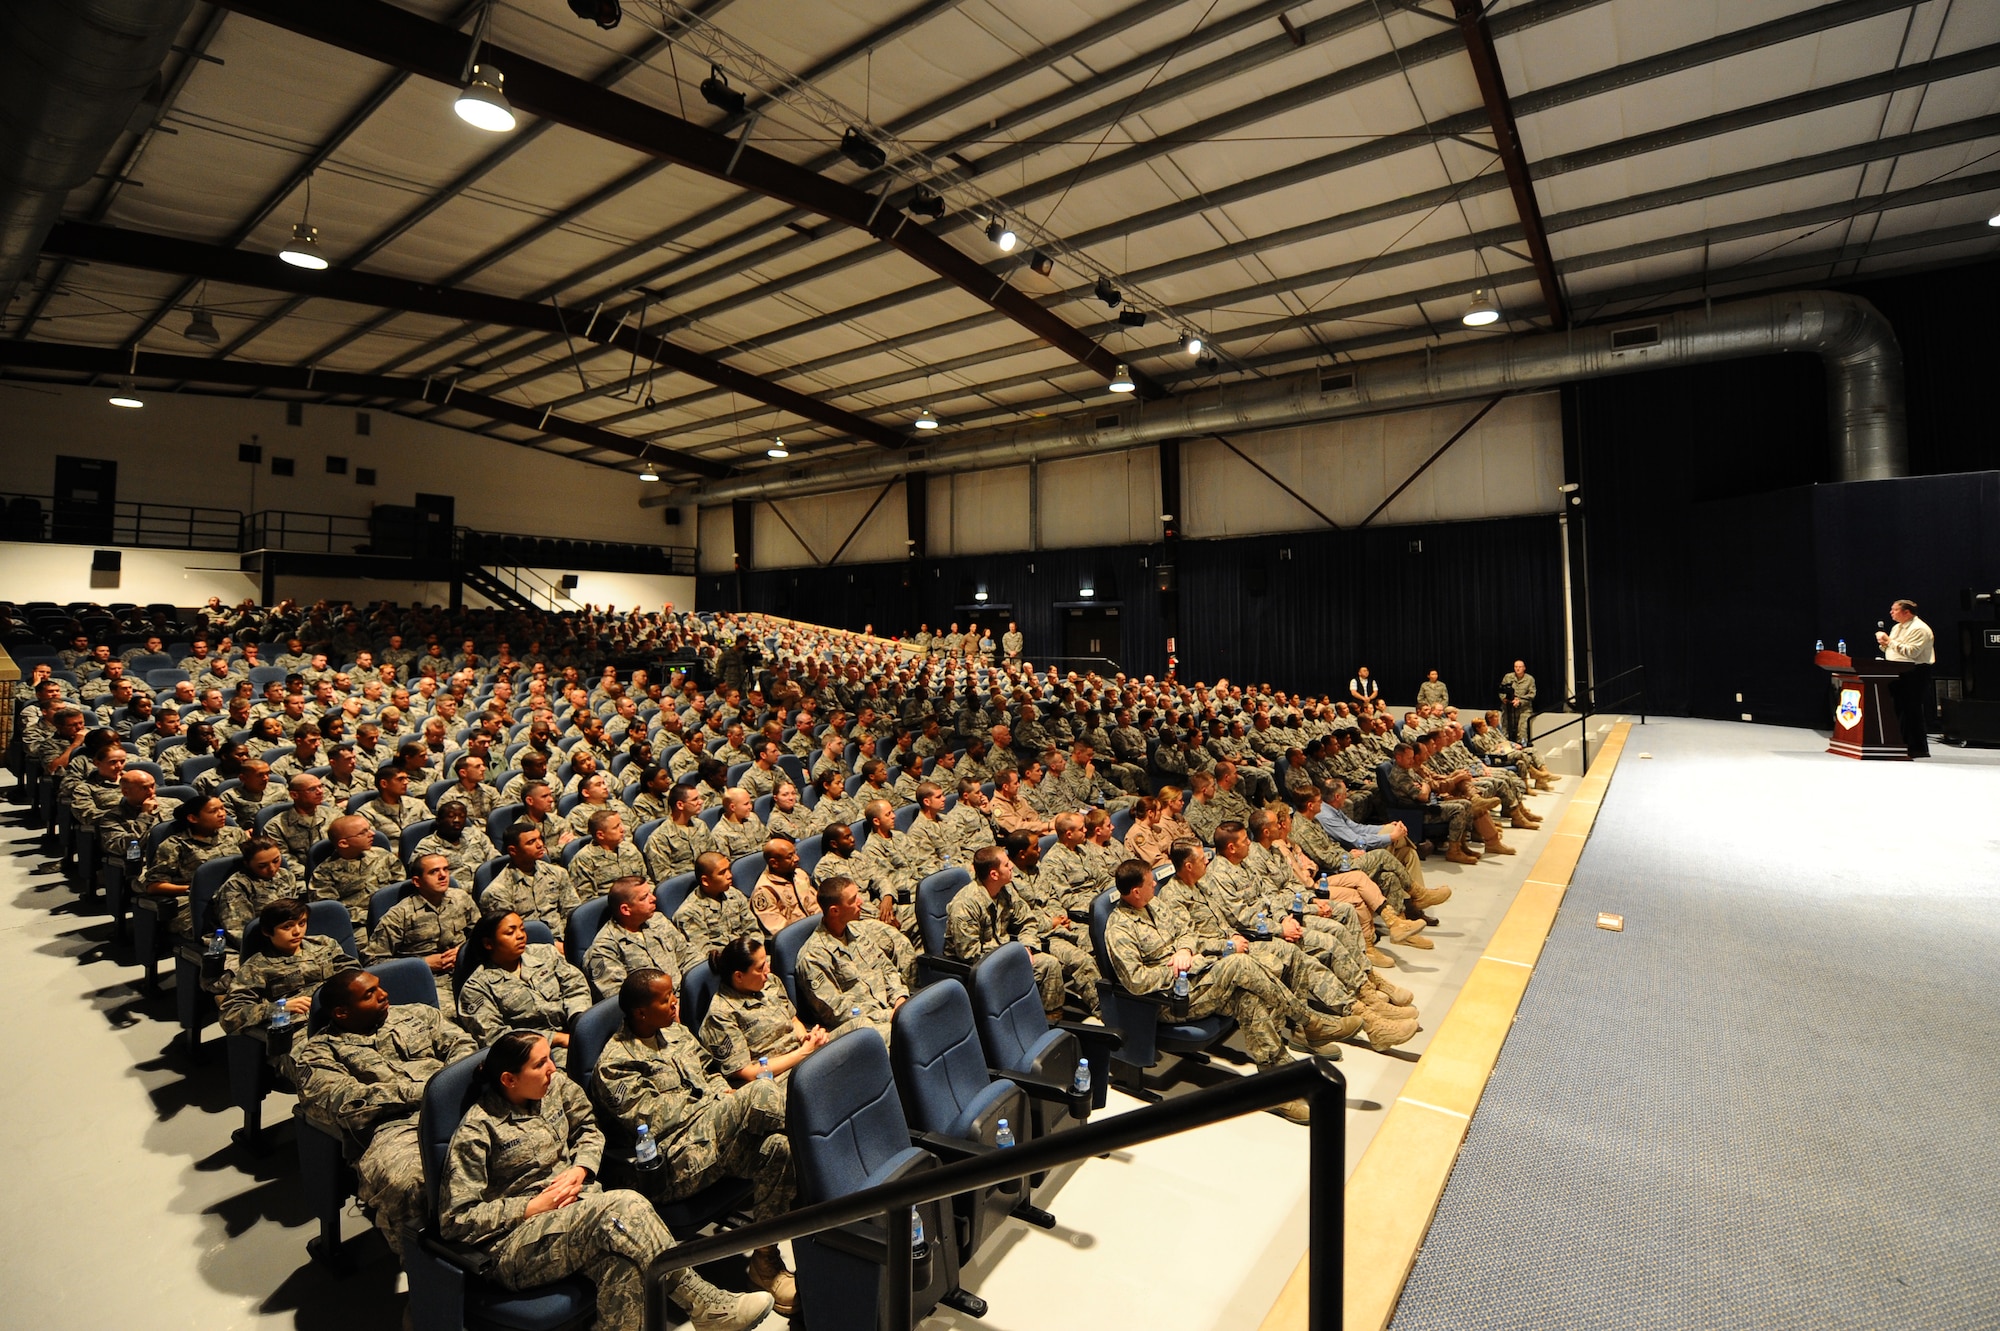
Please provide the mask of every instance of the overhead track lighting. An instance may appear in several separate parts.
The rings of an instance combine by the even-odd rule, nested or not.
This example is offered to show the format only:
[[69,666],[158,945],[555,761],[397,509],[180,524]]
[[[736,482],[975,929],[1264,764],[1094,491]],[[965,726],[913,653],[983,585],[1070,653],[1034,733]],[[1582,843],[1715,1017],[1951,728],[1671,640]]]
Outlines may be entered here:
[[914,423],[916,430],[931,431],[939,428],[939,422],[928,407],[923,407]]
[[1184,332],[1180,346],[1182,352],[1191,356],[1199,357],[1203,349],[1203,341],[1198,334],[1191,332]]
[[1111,284],[1108,278],[1101,277],[1095,282],[1094,291],[1096,298],[1110,308],[1116,309],[1122,301],[1122,295],[1116,287]]
[[869,138],[856,126],[849,126],[843,134],[840,144],[841,153],[866,170],[877,170],[886,164],[887,156],[884,150]]
[[710,75],[699,84],[699,91],[705,101],[732,116],[740,116],[745,113],[747,102],[745,94],[731,86],[725,73],[716,65],[712,64]]
[[594,23],[602,29],[609,30],[617,27],[623,18],[620,0],[569,0],[569,7],[577,17]]
[[1125,363],[1119,363],[1116,368],[1116,372],[1109,385],[1110,391],[1116,393],[1125,394],[1135,392],[1136,386]]
[[1004,253],[1011,252],[1017,242],[1016,233],[1006,225],[1002,217],[995,215],[989,222],[986,232],[987,238]]
[[497,133],[511,131],[516,127],[517,120],[504,94],[504,73],[493,66],[474,65],[471,72],[471,81],[459,94],[454,104],[455,113],[467,123],[480,130]]
[[218,345],[221,339],[218,328],[203,308],[197,305],[188,325],[183,331],[183,336],[190,340],[209,346]]
[[1146,311],[1135,309],[1127,309],[1120,312],[1118,320],[1122,326],[1135,328],[1145,326],[1149,317]]
[[773,444],[767,451],[767,456],[776,459],[781,459],[789,456],[789,451],[786,447],[783,440],[779,437],[774,439]]
[[906,211],[913,215],[937,219],[942,217],[946,209],[945,199],[927,187],[919,186],[911,200],[906,204]]
[[1462,317],[1462,321],[1467,327],[1483,327],[1497,322],[1500,317],[1499,308],[1486,289],[1482,287],[1474,292],[1467,310]]
[[1032,271],[1041,276],[1047,277],[1052,274],[1054,263],[1053,258],[1042,250],[1037,249],[1030,255],[1029,266]]
[[319,248],[317,228],[301,220],[294,226],[291,238],[279,252],[279,257],[287,263],[299,268],[316,271],[324,270],[330,265]]

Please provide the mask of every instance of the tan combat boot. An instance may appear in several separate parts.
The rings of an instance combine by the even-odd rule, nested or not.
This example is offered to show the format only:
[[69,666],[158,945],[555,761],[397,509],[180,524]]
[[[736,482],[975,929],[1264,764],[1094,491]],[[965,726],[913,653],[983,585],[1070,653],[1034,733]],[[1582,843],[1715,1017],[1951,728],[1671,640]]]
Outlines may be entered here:
[[1397,1004],[1392,1001],[1381,990],[1365,984],[1357,994],[1356,1003],[1364,1017],[1373,1016],[1378,1018],[1397,1020],[1417,1018],[1417,1011],[1413,1005]]
[[1531,812],[1524,800],[1516,803],[1510,815],[1511,824],[1516,828],[1532,830],[1541,826],[1542,820]]
[[1390,1018],[1381,1016],[1371,1011],[1366,1014],[1365,1031],[1371,1050],[1380,1053],[1408,1041],[1422,1028],[1414,1017],[1402,1018]]
[[1410,902],[1419,910],[1427,910],[1451,899],[1453,892],[1449,886],[1433,887],[1413,885],[1408,894]]
[[1426,922],[1421,919],[1410,919],[1385,910],[1383,918],[1387,924],[1389,933],[1389,940],[1392,945],[1406,945],[1427,927]]
[[1370,972],[1369,981],[1394,1003],[1401,1006],[1411,1005],[1414,997],[1412,991],[1397,985],[1378,972]]
[[787,1270],[775,1246],[755,1250],[748,1265],[748,1274],[752,1283],[773,1297],[775,1311],[788,1318],[794,1310],[796,1297],[796,1282],[792,1273]]
[[1479,855],[1470,851],[1463,841],[1451,841],[1446,848],[1446,858],[1448,862],[1462,864],[1473,865],[1480,862]]
[[1396,964],[1395,959],[1388,954],[1381,952],[1373,941],[1365,945],[1364,953],[1366,958],[1371,966],[1380,967],[1394,968]]
[[1336,1017],[1310,1011],[1289,1035],[1293,1045],[1317,1056],[1337,1060],[1340,1056],[1340,1042],[1364,1029],[1363,1015],[1359,1013]]

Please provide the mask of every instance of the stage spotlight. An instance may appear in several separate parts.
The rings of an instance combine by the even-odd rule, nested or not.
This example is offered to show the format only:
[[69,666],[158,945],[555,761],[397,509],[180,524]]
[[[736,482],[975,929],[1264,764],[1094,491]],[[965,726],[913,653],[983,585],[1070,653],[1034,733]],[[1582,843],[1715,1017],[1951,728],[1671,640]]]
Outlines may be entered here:
[[1146,311],[1135,309],[1127,309],[1120,312],[1118,320],[1122,326],[1136,328],[1145,326],[1149,317]]
[[1029,266],[1032,271],[1041,276],[1046,277],[1051,276],[1055,262],[1052,257],[1038,248],[1030,255]]
[[1094,291],[1096,298],[1110,308],[1116,309],[1122,301],[1122,295],[1116,287],[1111,284],[1108,278],[1100,277],[1095,284]]
[[1011,228],[1007,227],[1002,218],[996,215],[989,222],[986,232],[987,238],[1004,253],[1011,252],[1017,242],[1017,236]]
[[843,134],[840,144],[840,152],[865,170],[877,170],[886,164],[887,156],[883,149],[867,137],[858,127],[850,126]]
[[593,22],[602,29],[609,30],[617,27],[622,19],[622,8],[619,0],[569,0],[569,7],[577,17]]
[[906,211],[912,215],[925,217],[935,220],[942,217],[947,207],[942,196],[926,187],[920,186],[906,206]]
[[1183,334],[1180,350],[1191,356],[1199,357],[1203,349],[1203,342],[1198,334],[1190,332]]
[[746,107],[746,95],[731,86],[726,75],[718,66],[712,65],[710,75],[700,83],[699,90],[705,101],[732,116],[742,116]]

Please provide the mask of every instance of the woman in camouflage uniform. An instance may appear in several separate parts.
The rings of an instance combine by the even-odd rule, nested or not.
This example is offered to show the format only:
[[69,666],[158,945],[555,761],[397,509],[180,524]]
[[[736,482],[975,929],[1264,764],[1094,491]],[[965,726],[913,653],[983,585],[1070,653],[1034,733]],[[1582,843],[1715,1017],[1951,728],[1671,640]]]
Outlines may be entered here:
[[700,1030],[700,1039],[727,1077],[748,1083],[766,1075],[779,1078],[827,1042],[829,1034],[820,1027],[807,1028],[800,1020],[780,981],[772,974],[769,955],[760,938],[743,935],[710,953],[709,964],[720,982]]
[[[527,1030],[501,1035],[479,1069],[480,1094],[452,1136],[438,1199],[440,1231],[449,1241],[478,1246],[494,1258],[493,1278],[508,1289],[523,1290],[581,1273],[595,1286],[598,1331],[641,1331],[645,1321],[645,1273],[655,1258],[675,1244],[650,1203],[635,1191],[603,1190],[595,1181],[605,1145],[583,1090],[556,1068],[547,1038]],[[697,1331],[746,1331],[763,1320],[774,1304],[769,1293],[733,1294],[720,1290],[689,1269],[680,1271],[665,1292],[688,1313]]]
[[591,1006],[587,979],[550,944],[530,944],[521,915],[510,913],[480,919],[462,944],[471,964],[461,966],[456,998],[458,1020],[483,1046],[492,1044],[509,1031],[533,1031],[546,1037],[559,1067],[566,1058],[569,1024]]
[[[275,1009],[282,1005],[295,1023],[303,1024],[309,1014],[313,995],[323,981],[354,963],[343,948],[331,938],[306,935],[310,905],[299,898],[283,898],[264,906],[250,935],[250,950],[218,1005],[221,1024],[228,1034],[245,1034],[256,1028],[267,1028]],[[288,1037],[267,1040],[267,1058],[288,1076],[291,1071],[291,1043]]]
[[231,824],[224,803],[211,795],[198,795],[183,802],[174,812],[175,831],[162,838],[141,877],[145,894],[157,897],[179,898],[170,910],[162,908],[161,925],[191,939],[193,926],[184,903],[198,867],[212,859],[238,853],[248,834]]

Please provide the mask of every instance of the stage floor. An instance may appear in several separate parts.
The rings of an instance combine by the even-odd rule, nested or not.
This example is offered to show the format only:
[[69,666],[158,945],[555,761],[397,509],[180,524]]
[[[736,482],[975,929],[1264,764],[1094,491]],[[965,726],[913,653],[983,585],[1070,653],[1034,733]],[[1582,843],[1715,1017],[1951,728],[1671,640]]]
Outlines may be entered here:
[[[1828,756],[1812,731],[1670,719],[1635,728],[1394,1318],[1396,1331],[1597,1328],[1989,1328],[2000,1324],[2000,1228],[1991,1199],[2000,1168],[2000,832],[2000,753],[1936,748],[1930,763],[1865,763]],[[1622,934],[1594,928],[1600,910],[1625,916]]]

